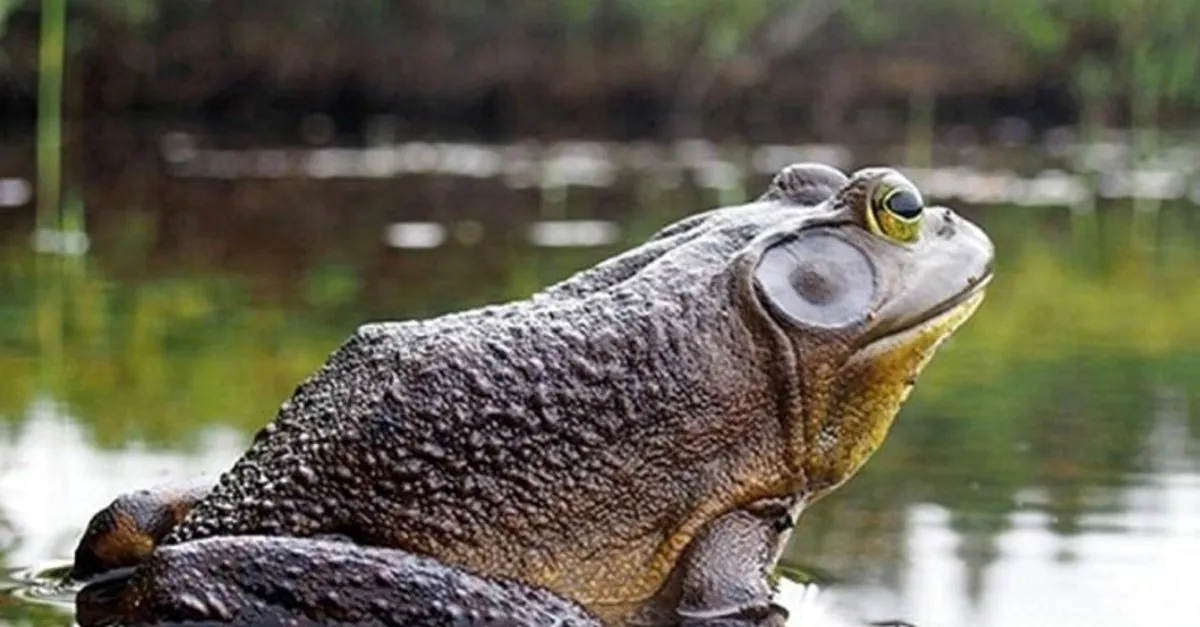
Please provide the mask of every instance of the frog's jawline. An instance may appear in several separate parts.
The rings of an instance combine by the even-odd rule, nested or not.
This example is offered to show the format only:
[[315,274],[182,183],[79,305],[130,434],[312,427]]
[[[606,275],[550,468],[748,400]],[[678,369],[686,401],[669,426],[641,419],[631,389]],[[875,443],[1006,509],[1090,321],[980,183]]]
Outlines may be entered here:
[[944,317],[964,307],[969,306],[973,309],[978,303],[971,304],[980,297],[993,278],[993,274],[989,272],[954,297],[946,300],[944,304],[930,310],[927,315],[906,325],[889,331],[885,334],[871,338],[859,348],[860,352],[879,344],[888,342],[935,323]]

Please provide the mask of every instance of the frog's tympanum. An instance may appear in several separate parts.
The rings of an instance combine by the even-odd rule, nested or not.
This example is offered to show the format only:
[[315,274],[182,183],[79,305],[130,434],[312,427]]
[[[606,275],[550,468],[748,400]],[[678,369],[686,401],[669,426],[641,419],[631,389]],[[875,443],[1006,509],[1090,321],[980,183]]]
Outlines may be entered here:
[[298,387],[237,463],[212,486],[169,487],[122,496],[93,519],[78,549],[73,578],[92,581],[77,597],[81,624],[589,625],[778,625],[786,613],[772,603],[771,572],[801,510],[848,480],[880,445],[934,349],[976,311],[992,272],[993,246],[983,231],[946,208],[927,206],[915,186],[895,170],[869,167],[849,176],[829,167],[799,163],[782,171],[758,201],[692,215],[661,230],[648,241],[523,300],[425,320],[365,324],[323,366]]

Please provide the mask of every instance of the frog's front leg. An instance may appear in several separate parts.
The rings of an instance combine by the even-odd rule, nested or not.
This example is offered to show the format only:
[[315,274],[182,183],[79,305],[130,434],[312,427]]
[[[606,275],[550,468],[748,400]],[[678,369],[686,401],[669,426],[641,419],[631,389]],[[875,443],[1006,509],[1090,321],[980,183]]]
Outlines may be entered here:
[[67,576],[69,580],[84,581],[106,572],[134,566],[145,560],[164,537],[182,521],[195,505],[210,493],[214,483],[208,479],[196,479],[165,484],[120,495],[91,518],[76,548],[72,567]]
[[[768,499],[729,513],[715,520],[694,540],[677,569],[679,577],[678,599],[675,612],[679,618],[678,627],[784,627],[788,617],[787,610],[772,601],[775,593],[770,576],[787,542],[799,511],[796,500]],[[892,627],[916,627],[907,621],[891,620],[868,622],[865,626]]]
[[545,590],[514,581],[482,576],[431,558],[398,550],[325,540],[260,536],[216,537],[160,547],[140,566],[131,570],[117,600],[106,594],[94,604],[91,586],[83,588],[77,599],[77,618],[83,627],[118,621],[125,625],[211,624],[216,625],[284,624],[291,625],[426,625],[431,627],[480,625],[513,626],[601,627],[599,622],[579,606]]
[[785,609],[773,602],[774,590],[770,576],[794,525],[795,501],[791,499],[768,499],[726,514],[710,523],[693,541],[678,568],[680,580],[679,597],[675,610],[681,627],[718,627],[783,626],[788,615]]

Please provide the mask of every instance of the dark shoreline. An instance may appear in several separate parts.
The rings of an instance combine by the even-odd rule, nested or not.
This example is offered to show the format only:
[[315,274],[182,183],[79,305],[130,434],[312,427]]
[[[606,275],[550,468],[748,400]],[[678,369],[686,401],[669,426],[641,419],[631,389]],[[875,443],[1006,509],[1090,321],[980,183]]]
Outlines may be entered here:
[[[1060,55],[1033,58],[1010,49],[992,33],[931,31],[919,41],[867,46],[835,21],[784,56],[699,62],[685,50],[663,53],[637,24],[585,31],[586,41],[572,42],[570,32],[528,16],[484,30],[402,2],[389,22],[372,26],[345,24],[305,28],[278,18],[284,4],[273,0],[252,3],[212,0],[204,11],[170,8],[152,25],[133,25],[104,12],[101,4],[72,5],[65,100],[67,117],[118,116],[189,119],[202,125],[271,133],[294,133],[309,115],[327,115],[341,136],[369,135],[371,121],[381,115],[395,119],[398,136],[407,139],[449,138],[494,141],[596,137],[617,140],[661,140],[700,135],[714,139],[737,138],[752,142],[902,140],[916,109],[932,103],[934,126],[962,125],[984,129],[1003,118],[1020,118],[1035,131],[1079,123],[1082,111],[1074,90],[1072,63],[1088,43],[1068,44]],[[10,15],[0,45],[0,129],[25,128],[33,123],[37,91],[38,12],[28,6]],[[1108,106],[1101,111],[1103,124],[1122,125],[1121,106]],[[695,103],[681,104],[682,95],[701,83]],[[687,33],[671,33],[672,44],[687,45]],[[686,131],[680,131],[682,117],[694,119]],[[1087,39],[1083,28],[1071,38]]]

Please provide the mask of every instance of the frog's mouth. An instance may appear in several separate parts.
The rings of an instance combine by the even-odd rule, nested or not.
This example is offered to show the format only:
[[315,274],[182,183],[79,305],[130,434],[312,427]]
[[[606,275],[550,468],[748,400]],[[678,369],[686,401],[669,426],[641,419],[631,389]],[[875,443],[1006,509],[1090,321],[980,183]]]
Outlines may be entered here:
[[943,303],[926,311],[919,317],[903,320],[898,325],[882,327],[864,337],[859,352],[867,356],[884,352],[899,345],[908,344],[930,334],[940,336],[939,341],[953,333],[973,315],[984,299],[987,287],[994,277],[990,265],[986,272],[971,282],[968,287]]

